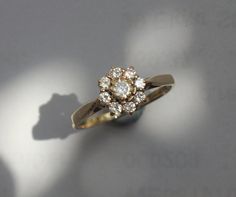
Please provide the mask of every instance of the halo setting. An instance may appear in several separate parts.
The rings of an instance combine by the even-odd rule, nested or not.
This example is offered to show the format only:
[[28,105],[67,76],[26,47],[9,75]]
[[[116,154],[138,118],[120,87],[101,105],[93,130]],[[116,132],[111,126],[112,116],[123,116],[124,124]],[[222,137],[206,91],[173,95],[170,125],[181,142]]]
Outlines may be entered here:
[[125,113],[132,114],[138,107],[139,103],[145,102],[146,98],[144,91],[146,84],[145,80],[137,75],[136,71],[132,66],[128,66],[128,68],[116,67],[112,67],[108,73],[99,80],[98,84],[100,89],[100,93],[98,99],[101,103],[103,105],[107,107],[112,115],[114,115],[117,119],[123,112]]

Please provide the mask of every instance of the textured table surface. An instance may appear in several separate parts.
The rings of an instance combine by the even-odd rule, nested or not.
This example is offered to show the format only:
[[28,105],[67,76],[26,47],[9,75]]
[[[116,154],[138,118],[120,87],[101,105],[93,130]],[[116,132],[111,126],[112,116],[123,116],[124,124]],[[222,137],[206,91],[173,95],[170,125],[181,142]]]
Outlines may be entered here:
[[[236,1],[232,0],[178,0],[119,0],[42,0],[38,1],[22,0],[0,0],[0,7],[0,196],[9,197],[160,197],[229,197],[236,196],[236,120]],[[167,73],[174,74],[176,81],[176,86],[170,93],[158,101],[146,107],[142,116],[137,123],[124,126],[109,124],[86,130],[75,131],[71,128],[70,115],[75,108],[98,96],[97,80],[109,69],[111,64],[122,65],[131,64],[143,77]]]

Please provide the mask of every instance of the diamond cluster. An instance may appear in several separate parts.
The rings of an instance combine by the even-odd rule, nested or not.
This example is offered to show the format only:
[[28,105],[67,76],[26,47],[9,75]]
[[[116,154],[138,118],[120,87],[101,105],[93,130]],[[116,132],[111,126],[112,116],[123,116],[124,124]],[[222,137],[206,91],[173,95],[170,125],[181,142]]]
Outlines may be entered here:
[[126,68],[116,67],[112,67],[108,73],[99,80],[100,93],[98,98],[101,103],[108,108],[112,115],[119,117],[123,112],[131,114],[137,109],[138,105],[146,100],[146,96],[144,91],[146,84],[144,79],[138,76],[135,70],[132,66]]

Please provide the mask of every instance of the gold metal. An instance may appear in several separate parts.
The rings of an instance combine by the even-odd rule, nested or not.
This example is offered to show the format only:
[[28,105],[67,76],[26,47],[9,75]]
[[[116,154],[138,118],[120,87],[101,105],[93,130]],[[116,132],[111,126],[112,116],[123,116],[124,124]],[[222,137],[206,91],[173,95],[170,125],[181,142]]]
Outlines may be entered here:
[[[105,112],[98,115],[97,116],[98,113],[103,111],[104,107],[97,98],[96,100],[89,103],[81,107],[74,112],[71,117],[72,121],[72,124],[73,128],[77,129],[82,128],[89,128],[98,124],[99,124],[113,120],[115,117],[109,112]],[[138,106],[137,110],[143,107],[157,99],[158,99],[163,96],[170,91],[174,84],[174,78],[170,75],[161,75],[157,76],[148,78],[145,79],[146,84],[145,91],[154,90],[148,94],[145,101]],[[121,116],[125,115],[123,112]]]

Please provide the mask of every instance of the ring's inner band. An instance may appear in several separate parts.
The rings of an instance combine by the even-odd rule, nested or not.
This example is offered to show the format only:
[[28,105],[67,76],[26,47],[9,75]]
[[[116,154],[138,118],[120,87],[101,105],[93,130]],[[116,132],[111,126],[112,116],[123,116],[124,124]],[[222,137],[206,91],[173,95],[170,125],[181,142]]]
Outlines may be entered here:
[[[77,129],[80,128],[89,128],[95,125],[113,120],[116,118],[109,113],[111,112],[106,112],[98,115],[96,114],[100,111],[105,107],[101,106],[99,99],[94,101],[89,103],[76,110],[72,115],[71,117],[72,121],[72,126]],[[137,110],[145,106],[155,100],[161,97],[171,90],[171,89],[174,84],[174,80],[172,76],[170,75],[160,75],[155,77],[147,78],[145,79],[146,83],[146,86],[145,91],[153,89],[155,89],[146,96],[146,100],[138,106]]]

